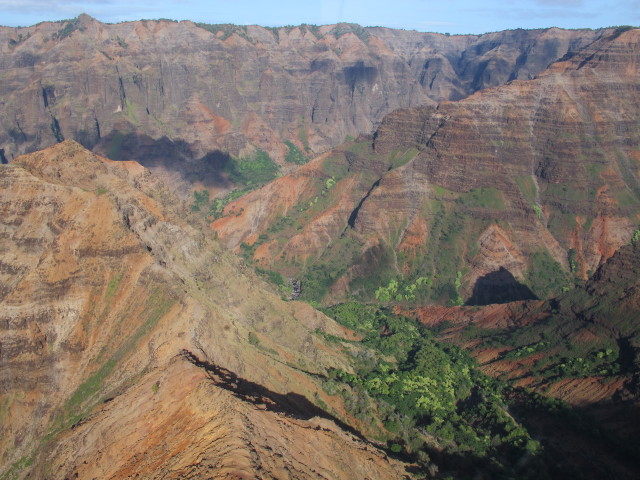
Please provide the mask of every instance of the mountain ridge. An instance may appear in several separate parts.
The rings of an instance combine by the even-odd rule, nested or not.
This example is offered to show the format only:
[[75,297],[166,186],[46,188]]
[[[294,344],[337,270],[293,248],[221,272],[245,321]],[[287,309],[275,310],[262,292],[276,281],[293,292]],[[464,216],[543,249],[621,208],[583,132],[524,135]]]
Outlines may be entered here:
[[[369,427],[350,417],[338,399],[330,399],[320,386],[328,368],[351,368],[348,351],[328,347],[324,335],[351,338],[348,331],[304,303],[285,303],[233,256],[221,249],[197,220],[182,217],[180,202],[147,170],[132,162],[114,162],[98,157],[71,140],[26,156],[0,168],[3,249],[0,274],[0,354],[2,358],[0,473],[3,478],[64,478],[71,477],[128,478],[132,474],[178,478],[209,475],[251,477],[264,470],[277,476],[288,469],[301,478],[313,477],[315,468],[325,468],[342,477],[355,468],[374,478],[400,478],[405,467],[366,438]],[[303,439],[327,460],[321,462],[296,447]]]
[[482,36],[448,37],[444,35],[346,25],[273,29],[160,21],[142,21],[108,25],[85,16],[67,21],[0,31],[1,73],[4,77],[0,110],[5,119],[0,134],[0,147],[8,160],[19,154],[41,149],[67,137],[113,159],[137,160],[186,190],[194,180],[215,191],[230,188],[217,174],[228,160],[220,153],[249,158],[259,149],[268,153],[286,173],[294,167],[283,159],[293,151],[311,157],[344,141],[345,137],[371,131],[386,114],[397,108],[467,97],[471,92],[516,78],[530,78],[567,53],[579,49],[611,30],[591,31],[544,30],[499,32]]

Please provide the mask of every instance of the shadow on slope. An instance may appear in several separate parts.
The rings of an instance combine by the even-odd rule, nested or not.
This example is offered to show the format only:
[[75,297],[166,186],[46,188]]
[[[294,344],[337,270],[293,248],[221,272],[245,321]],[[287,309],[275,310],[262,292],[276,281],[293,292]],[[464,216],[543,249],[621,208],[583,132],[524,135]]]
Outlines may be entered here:
[[511,272],[503,267],[500,267],[500,269],[489,273],[481,277],[476,281],[471,298],[468,300],[467,305],[474,306],[479,306],[500,303],[505,303],[523,300],[534,300],[538,298],[527,286],[518,282]]
[[281,394],[274,392],[259,384],[239,377],[234,373],[222,367],[199,359],[191,352],[183,349],[181,356],[194,365],[205,370],[212,381],[219,387],[231,392],[237,398],[255,405],[259,405],[270,411],[283,414],[304,420],[308,420],[314,417],[320,417],[334,422],[339,428],[350,433],[363,441],[370,443],[368,439],[357,430],[318,407],[302,395],[290,392],[286,394]]
[[172,140],[166,136],[156,139],[142,133],[114,130],[102,138],[94,148],[95,152],[117,161],[126,160],[134,160],[150,170],[162,170],[173,173],[177,173],[188,186],[198,181],[207,187],[218,188],[226,188],[232,185],[223,173],[224,169],[231,161],[230,155],[219,150],[213,150],[199,158],[193,158],[190,145],[182,140]]

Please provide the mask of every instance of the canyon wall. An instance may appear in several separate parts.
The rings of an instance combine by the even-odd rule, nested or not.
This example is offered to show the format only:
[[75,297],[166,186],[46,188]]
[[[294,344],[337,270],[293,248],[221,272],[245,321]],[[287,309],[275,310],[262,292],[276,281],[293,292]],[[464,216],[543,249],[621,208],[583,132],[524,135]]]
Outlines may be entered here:
[[[231,249],[249,245],[252,258],[290,275],[323,276],[322,283],[341,299],[349,291],[357,295],[384,286],[395,275],[412,281],[421,276],[440,278],[435,297],[445,301],[471,298],[478,283],[504,274],[521,298],[545,297],[587,277],[620,246],[628,242],[640,221],[639,65],[640,33],[621,30],[554,64],[534,79],[483,90],[463,100],[424,107],[397,110],[385,117],[372,138],[363,137],[317,159],[297,171],[232,203],[212,226]],[[324,272],[312,273],[313,265],[323,265]],[[532,291],[522,290],[517,284],[525,282]],[[350,267],[341,271],[340,262]]]
[[309,157],[342,143],[346,137],[371,132],[385,115],[396,109],[464,98],[476,91],[517,79],[531,79],[560,57],[586,46],[610,30],[518,30],[479,35],[457,36],[363,27],[350,24],[274,28],[195,24],[191,22],[141,21],[109,25],[83,14],[76,19],[21,28],[0,27],[0,117],[0,146],[4,161],[51,145],[63,139],[72,139],[112,159],[141,161],[144,165],[190,181],[203,179],[210,188],[221,180],[212,173],[224,165],[224,152],[243,157],[259,147],[289,170],[294,166],[282,162],[292,145]]

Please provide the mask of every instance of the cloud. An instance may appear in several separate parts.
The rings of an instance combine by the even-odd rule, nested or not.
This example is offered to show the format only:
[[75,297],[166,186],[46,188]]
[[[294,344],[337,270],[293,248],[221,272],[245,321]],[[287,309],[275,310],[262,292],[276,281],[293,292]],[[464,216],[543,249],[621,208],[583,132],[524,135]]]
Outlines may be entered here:
[[547,6],[560,7],[580,7],[584,5],[584,0],[535,0],[535,3]]
[[35,0],[0,0],[0,11],[16,13],[33,12],[55,12],[81,9],[86,6],[95,5],[113,4],[112,0]]
[[44,20],[52,20],[58,18],[67,18],[76,17],[83,12],[107,22],[112,21],[116,22],[128,19],[137,19],[145,17],[158,18],[164,11],[163,6],[152,0],[0,0],[0,12],[7,16],[22,20],[14,20],[14,24],[21,24],[25,21],[34,23]]

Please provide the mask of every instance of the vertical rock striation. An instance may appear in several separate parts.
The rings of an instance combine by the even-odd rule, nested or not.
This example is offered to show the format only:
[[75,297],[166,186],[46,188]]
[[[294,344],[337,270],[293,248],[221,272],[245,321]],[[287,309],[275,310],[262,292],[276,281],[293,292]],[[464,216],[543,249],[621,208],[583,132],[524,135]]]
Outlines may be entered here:
[[76,19],[21,28],[0,28],[0,116],[0,145],[7,159],[70,138],[113,159],[134,159],[155,168],[201,178],[206,166],[182,161],[200,159],[219,150],[239,156],[259,147],[281,162],[287,152],[286,139],[311,156],[341,143],[346,136],[372,131],[386,114],[395,109],[463,98],[476,91],[515,79],[530,78],[567,53],[577,51],[608,31],[520,30],[481,35],[457,36],[362,27],[349,24],[271,28],[195,24],[191,22],[142,21],[108,25],[83,14]]

